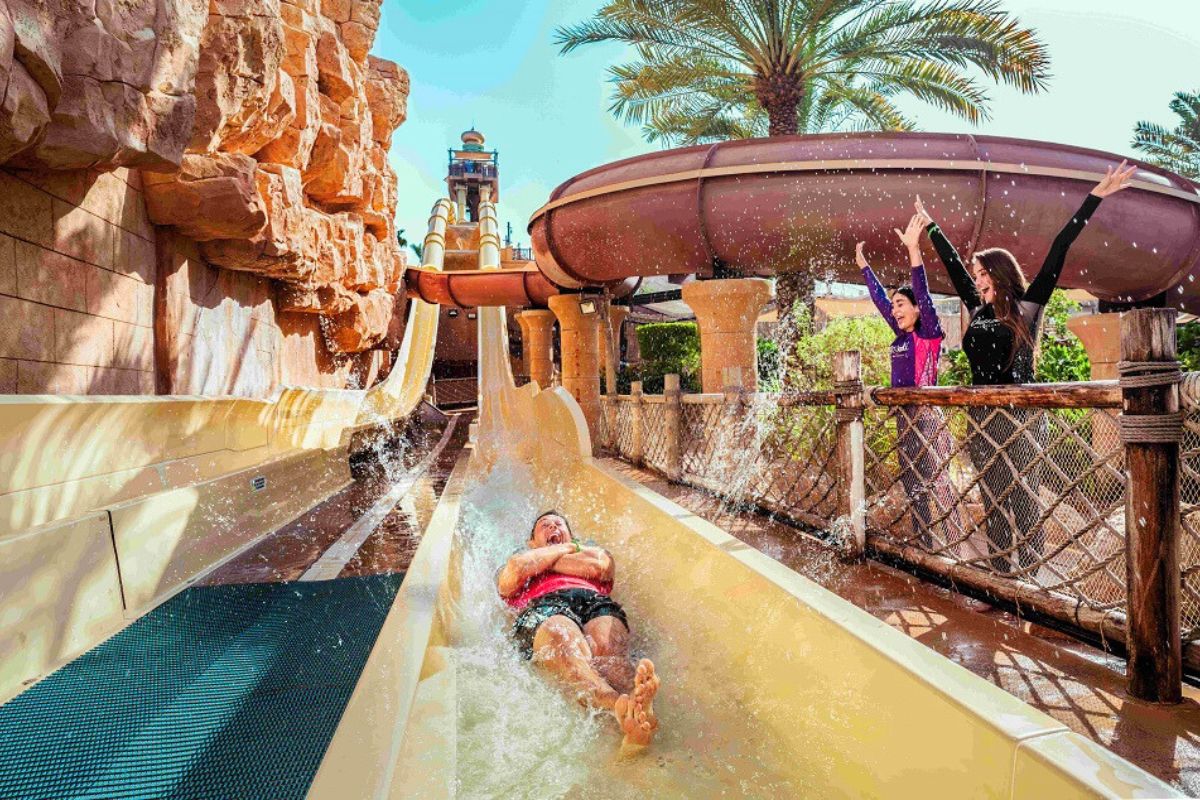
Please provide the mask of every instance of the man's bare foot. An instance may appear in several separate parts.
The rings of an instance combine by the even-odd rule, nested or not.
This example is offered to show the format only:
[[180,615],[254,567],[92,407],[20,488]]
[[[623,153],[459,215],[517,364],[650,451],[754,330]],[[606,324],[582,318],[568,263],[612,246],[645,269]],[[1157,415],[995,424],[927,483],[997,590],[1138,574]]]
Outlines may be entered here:
[[655,735],[658,725],[658,720],[654,713],[652,702],[658,690],[660,683],[653,664],[649,659],[642,659],[636,669],[633,693],[629,695],[621,695],[613,710],[623,731],[622,752],[643,748],[649,744]]

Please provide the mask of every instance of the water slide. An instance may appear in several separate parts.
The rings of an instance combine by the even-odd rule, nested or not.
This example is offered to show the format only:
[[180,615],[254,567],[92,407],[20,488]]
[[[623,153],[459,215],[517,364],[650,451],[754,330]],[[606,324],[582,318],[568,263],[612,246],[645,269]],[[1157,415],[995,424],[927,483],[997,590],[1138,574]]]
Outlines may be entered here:
[[[1054,236],[1118,155],[1062,145],[989,136],[898,134],[837,134],[738,141],[663,151],[607,164],[566,180],[533,216],[529,228],[538,268],[549,282],[564,291],[603,286],[632,275],[713,274],[714,265],[723,265],[753,276],[814,267],[822,278],[860,281],[853,259],[854,243],[863,239],[887,279],[901,280],[908,263],[891,229],[905,223],[919,193],[949,237],[964,253],[990,246],[1006,246],[1029,271],[1039,265]],[[1166,292],[1169,304],[1200,313],[1200,188],[1185,178],[1140,162],[1131,189],[1105,201],[1071,251],[1060,284],[1115,302],[1146,301]],[[942,270],[929,271],[934,291],[953,291]]]
[[[718,797],[1177,797],[1171,787],[669,501],[619,476],[592,457],[588,431],[579,407],[564,389],[512,384],[504,308],[484,306],[478,315],[481,408],[474,444],[457,464],[312,786],[310,797]],[[566,513],[579,534],[609,548],[617,562],[616,598],[629,610],[636,650],[654,659],[665,682],[656,705],[663,725],[652,751],[641,759],[617,760],[615,729],[571,704],[518,659],[502,633],[506,620],[493,583],[496,569],[525,538],[532,515],[550,506]],[[493,206],[483,204],[480,271],[499,266]]]
[[[388,378],[368,391],[283,388],[268,400],[233,397],[150,396],[0,396],[0,415],[6,432],[0,447],[0,650],[0,702],[114,634],[193,583],[199,575],[228,560],[350,483],[348,456],[352,438],[402,426],[423,398],[431,369],[438,326],[438,307],[414,300],[397,363]],[[428,270],[441,269],[449,200],[435,204],[425,245]]]

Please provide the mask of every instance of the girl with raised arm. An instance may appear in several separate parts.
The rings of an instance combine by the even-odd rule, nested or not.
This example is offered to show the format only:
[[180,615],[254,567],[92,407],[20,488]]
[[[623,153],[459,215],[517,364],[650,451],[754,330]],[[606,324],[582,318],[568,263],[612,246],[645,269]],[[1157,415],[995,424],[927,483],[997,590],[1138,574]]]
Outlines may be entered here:
[[[975,385],[1001,385],[1033,382],[1035,352],[1045,308],[1062,272],[1068,250],[1104,198],[1125,188],[1136,168],[1123,161],[1115,169],[1111,167],[1055,239],[1035,279],[1028,284],[1013,254],[1001,248],[984,249],[972,255],[970,272],[917,197],[916,211],[971,318],[962,341]],[[1044,429],[1032,410],[973,407],[967,410],[974,424],[968,443],[977,472],[982,475],[993,569],[1005,573],[1013,573],[1012,554],[1016,551],[1021,573],[1035,573],[1043,553],[1044,533],[1039,522],[1042,512],[1038,497],[1039,479],[1034,463],[1042,452]]]
[[[946,547],[958,548],[965,537],[952,484],[947,473],[952,445],[940,408],[932,406],[902,406],[896,416],[901,481],[913,507],[913,527],[922,544],[939,551]],[[856,260],[874,304],[896,336],[891,346],[891,384],[895,387],[933,386],[937,384],[938,361],[944,333],[929,291],[919,245],[924,221],[918,216],[913,216],[905,231],[895,231],[908,250],[911,269],[911,285],[898,287],[889,295],[866,260],[861,241],[856,248]]]

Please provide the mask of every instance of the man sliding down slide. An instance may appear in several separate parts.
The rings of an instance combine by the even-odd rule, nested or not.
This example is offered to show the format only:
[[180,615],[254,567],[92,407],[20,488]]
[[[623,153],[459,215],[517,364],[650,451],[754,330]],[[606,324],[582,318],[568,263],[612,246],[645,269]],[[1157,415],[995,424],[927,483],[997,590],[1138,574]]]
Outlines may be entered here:
[[644,747],[651,741],[659,725],[651,704],[660,684],[651,660],[642,659],[635,668],[629,656],[629,633],[625,612],[610,596],[616,567],[610,554],[601,548],[581,546],[574,538],[565,517],[551,510],[536,518],[526,549],[512,556],[498,574],[498,592],[512,608],[520,610],[512,630],[523,656],[575,693],[581,703],[609,711],[615,716],[624,734],[623,749]]

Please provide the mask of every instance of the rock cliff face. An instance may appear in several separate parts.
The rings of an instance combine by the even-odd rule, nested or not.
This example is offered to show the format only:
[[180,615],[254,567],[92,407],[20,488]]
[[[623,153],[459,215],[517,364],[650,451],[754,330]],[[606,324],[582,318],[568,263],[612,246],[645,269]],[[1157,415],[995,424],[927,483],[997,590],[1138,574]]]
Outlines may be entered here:
[[385,339],[404,266],[393,226],[397,186],[385,156],[393,130],[405,119],[408,77],[396,64],[368,56],[379,21],[381,0],[6,0],[0,11],[0,163],[35,169],[108,169],[124,165],[141,169],[148,213],[154,224],[170,226],[199,243],[203,259],[220,268],[250,272],[282,282],[278,311],[320,314],[327,344],[333,352],[352,353],[369,349]]

